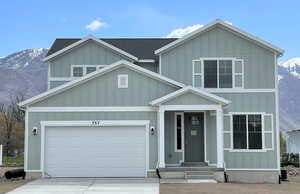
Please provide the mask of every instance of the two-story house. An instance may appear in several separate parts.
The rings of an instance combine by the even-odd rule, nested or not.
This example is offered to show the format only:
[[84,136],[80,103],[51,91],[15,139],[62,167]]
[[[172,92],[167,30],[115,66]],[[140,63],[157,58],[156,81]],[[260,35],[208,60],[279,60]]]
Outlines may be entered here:
[[56,39],[44,60],[49,63],[48,74],[48,91],[24,101],[18,104],[26,110],[25,153],[25,170],[29,173],[39,173],[43,176],[56,177],[144,177],[155,176],[158,172],[162,178],[201,179],[214,179],[224,182],[224,171],[229,181],[256,182],[277,182],[280,170],[277,67],[277,58],[283,54],[283,50],[220,20],[217,20],[179,39],[160,38],[156,39],[104,39],[91,36],[80,39]]

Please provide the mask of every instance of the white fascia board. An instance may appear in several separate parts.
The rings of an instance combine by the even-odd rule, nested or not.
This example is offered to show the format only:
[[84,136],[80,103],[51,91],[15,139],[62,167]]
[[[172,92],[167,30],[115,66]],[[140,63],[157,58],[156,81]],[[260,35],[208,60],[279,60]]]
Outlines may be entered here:
[[284,50],[265,41],[259,38],[248,33],[237,28],[232,25],[228,24],[225,22],[221,20],[216,20],[214,21],[195,31],[188,34],[177,40],[166,45],[159,49],[155,50],[155,54],[159,54],[182,43],[183,42],[190,39],[196,35],[197,35],[206,31],[210,28],[218,24],[224,26],[243,37],[253,41],[278,53],[281,55],[284,53]]
[[199,89],[197,89],[191,86],[188,86],[183,88],[159,98],[150,102],[150,106],[151,104],[152,106],[160,104],[170,100],[176,97],[184,94],[188,92],[192,92],[192,93],[200,96],[207,99],[211,100],[215,102],[220,103],[223,105],[226,105],[232,102],[216,95],[210,93]]
[[156,61],[153,59],[139,59],[138,62],[143,63],[153,63]]
[[58,51],[44,58],[43,61],[45,62],[57,56],[62,54],[67,51],[89,40],[92,40],[115,51],[127,57],[136,61],[138,61],[138,58],[116,47],[104,41],[93,36],[88,36],[84,38]]
[[84,107],[80,106],[82,107],[30,107],[26,110],[29,112],[153,112],[157,111],[154,107],[150,106],[123,106],[119,107],[115,106],[110,107],[106,106],[100,107],[96,106]]
[[27,106],[38,101],[40,101],[46,98],[56,94],[64,91],[68,89],[76,86],[82,83],[84,83],[92,79],[102,75],[106,73],[110,72],[119,67],[124,66],[134,71],[139,72],[147,76],[152,78],[166,83],[177,87],[184,87],[185,85],[156,73],[131,63],[125,60],[121,60],[119,61],[114,63],[103,68],[88,74],[82,77],[69,82],[63,84],[31,98],[21,102],[17,104],[22,107]]

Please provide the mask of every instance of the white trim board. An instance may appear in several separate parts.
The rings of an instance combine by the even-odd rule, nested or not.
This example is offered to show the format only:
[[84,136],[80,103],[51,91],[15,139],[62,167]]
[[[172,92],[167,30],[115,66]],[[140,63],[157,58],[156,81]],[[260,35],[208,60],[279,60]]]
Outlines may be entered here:
[[183,88],[171,93],[164,96],[160,98],[154,100],[150,102],[150,105],[155,106],[153,105],[158,105],[168,101],[172,99],[182,95],[188,92],[192,92],[194,94],[212,101],[225,105],[229,104],[231,101],[225,99],[216,95],[210,93],[203,90],[198,89],[191,86],[186,86],[188,87],[183,87]]
[[252,41],[261,46],[281,55],[284,53],[284,50],[265,41],[261,39],[237,28],[232,25],[228,24],[225,22],[221,20],[218,19],[214,21],[182,37],[158,49],[153,53],[158,54],[160,54],[167,51],[168,50],[182,44],[187,41],[199,34],[206,32],[217,25],[219,25],[233,33],[234,33],[244,38]]
[[28,106],[34,103],[42,100],[49,97],[74,87],[78,85],[86,82],[92,79],[114,70],[121,67],[126,67],[132,70],[143,74],[154,79],[158,80],[173,86],[178,87],[180,88],[186,86],[183,84],[178,82],[151,71],[139,66],[125,60],[121,60],[119,61],[101,69],[74,80],[63,84],[31,98],[21,102],[17,105],[24,107],[24,106]]
[[87,41],[92,40],[99,44],[109,48],[127,57],[136,61],[138,61],[138,59],[137,57],[130,54],[108,43],[102,40],[90,35],[90,36],[85,37],[78,41],[56,52],[48,56],[43,59],[44,62],[48,61],[53,58],[65,53],[66,52],[71,49],[78,46]]
[[156,108],[149,106],[135,106],[127,107],[129,106],[119,107],[109,107],[103,106],[105,107],[30,107],[27,109],[29,113],[30,112],[152,112],[156,111]]
[[150,170],[149,165],[149,131],[150,121],[148,120],[105,120],[97,121],[93,120],[89,121],[85,120],[83,121],[41,121],[41,148],[40,163],[42,175],[44,178],[45,174],[44,172],[45,168],[44,169],[45,155],[45,130],[49,127],[54,127],[59,126],[57,127],[70,126],[75,126],[79,127],[84,126],[88,127],[111,126],[145,126],[146,147],[146,161],[145,177],[147,177],[147,172]]

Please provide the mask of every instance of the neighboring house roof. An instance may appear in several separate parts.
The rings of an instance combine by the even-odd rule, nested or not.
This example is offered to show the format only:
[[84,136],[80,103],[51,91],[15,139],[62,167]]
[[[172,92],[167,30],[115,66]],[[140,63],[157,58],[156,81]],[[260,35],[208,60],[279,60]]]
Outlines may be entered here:
[[[101,38],[98,40],[101,40],[122,50],[132,55],[137,57],[139,59],[149,59],[158,60],[158,56],[154,54],[154,51],[178,39],[174,38],[115,38],[117,39],[109,38]],[[48,52],[46,56],[47,57],[73,44],[81,40],[82,39],[70,39],[58,38],[60,39],[56,39]]]
[[200,34],[206,32],[214,27],[219,25],[232,32],[244,38],[254,42],[259,45],[274,51],[280,55],[284,54],[284,50],[265,41],[259,38],[239,29],[221,20],[215,20],[215,21],[208,24],[186,35],[181,38],[166,45],[161,48],[157,49],[154,54],[159,54],[167,51],[178,46]]
[[287,130],[286,133],[299,132],[300,130],[300,129],[294,129],[290,130]]
[[21,102],[18,105],[22,107],[28,106],[36,102],[38,102],[45,99],[49,97],[57,94],[74,87],[78,85],[86,82],[92,79],[112,71],[117,68],[125,66],[134,71],[142,73],[147,76],[152,78],[180,88],[186,86],[183,84],[163,76],[157,73],[155,73],[142,67],[140,67],[125,60],[121,60],[119,61],[101,69],[86,75],[82,77],[72,81],[66,83],[54,88],[47,91],[31,98]]
[[194,94],[215,102],[224,105],[231,103],[232,102],[223,98],[208,92],[195,88],[191,86],[186,86],[181,89],[154,100],[150,102],[150,105],[155,106],[153,105],[158,105],[164,103],[168,101],[184,94],[190,92]]

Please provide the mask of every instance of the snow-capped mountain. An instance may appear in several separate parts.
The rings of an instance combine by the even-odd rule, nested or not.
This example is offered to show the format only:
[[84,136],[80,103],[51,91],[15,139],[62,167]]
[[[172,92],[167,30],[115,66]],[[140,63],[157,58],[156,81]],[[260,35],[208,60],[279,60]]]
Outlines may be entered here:
[[6,57],[0,58],[0,103],[2,102],[6,103],[9,102],[10,98],[16,95],[23,95],[27,98],[33,96],[46,90],[47,76],[47,64],[42,61],[48,50],[49,49],[40,48],[38,49],[28,49],[18,52],[12,54]]
[[[29,49],[14,53],[6,57],[0,57],[0,102],[9,102],[10,98],[15,95],[22,94],[28,98],[46,90],[47,82],[47,64],[42,61],[48,50],[43,48],[37,49]],[[300,58],[293,58],[286,61],[281,62],[278,64],[278,68],[280,111],[280,128],[284,130],[300,128]]]
[[293,58],[286,61],[279,62],[278,66],[279,82],[279,92],[280,120],[281,128],[286,130],[291,129],[300,128],[300,97],[300,58]]

